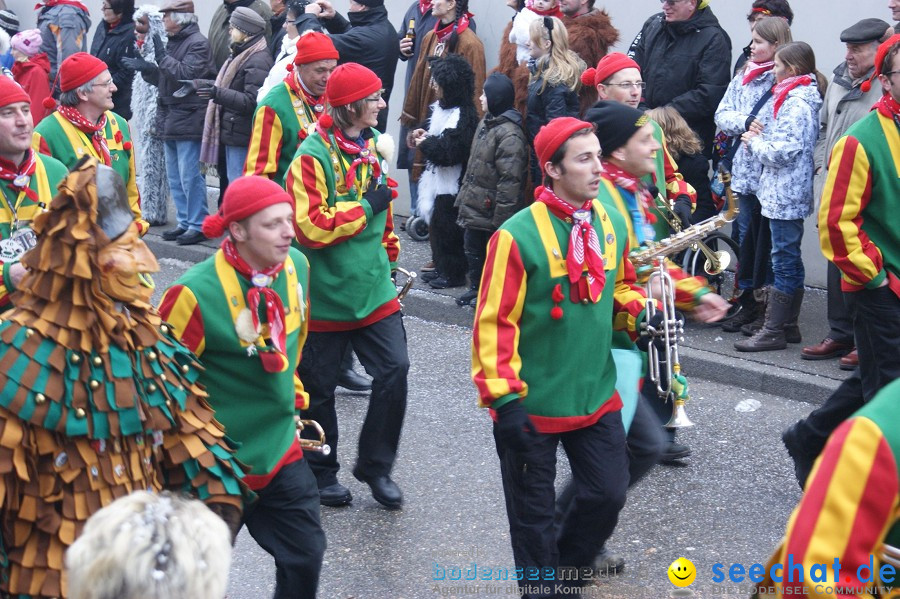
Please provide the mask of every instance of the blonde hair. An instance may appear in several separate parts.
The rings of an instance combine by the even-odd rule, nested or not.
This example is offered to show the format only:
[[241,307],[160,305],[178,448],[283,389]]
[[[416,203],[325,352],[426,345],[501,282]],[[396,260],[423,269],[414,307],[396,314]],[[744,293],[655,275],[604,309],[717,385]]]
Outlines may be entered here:
[[785,18],[779,17],[767,16],[757,20],[755,26],[754,33],[767,42],[776,46],[780,47],[793,41],[790,26]]
[[[529,31],[532,43],[550,42],[550,49],[548,53],[537,60],[535,70],[531,77],[532,82],[542,77],[543,83],[539,93],[543,93],[548,85],[554,86],[562,84],[576,93],[581,87],[580,75],[587,67],[583,60],[569,48],[569,37],[565,26],[561,20],[555,17],[544,17],[531,22]],[[549,23],[551,28],[545,27],[545,22]]]
[[701,153],[702,145],[698,137],[677,110],[670,106],[661,106],[647,111],[646,115],[659,124],[665,136],[668,151],[676,160],[683,155],[691,155]]
[[231,535],[225,522],[199,501],[179,497],[166,492],[158,495],[147,491],[138,491],[117,500],[93,514],[86,523],[82,534],[68,549],[65,558],[68,575],[68,595],[70,599],[169,599],[179,597],[198,599],[223,599],[226,591],[231,558]]

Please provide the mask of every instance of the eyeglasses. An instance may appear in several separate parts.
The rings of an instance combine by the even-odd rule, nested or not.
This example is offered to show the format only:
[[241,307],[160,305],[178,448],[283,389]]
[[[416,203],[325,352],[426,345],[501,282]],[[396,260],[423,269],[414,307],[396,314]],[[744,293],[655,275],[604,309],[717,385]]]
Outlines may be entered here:
[[661,4],[671,6],[673,6],[678,3],[683,1],[685,0],[659,0]]
[[634,88],[637,88],[642,90],[646,88],[646,83],[642,81],[640,82],[631,82],[611,83],[606,85],[618,87],[623,90],[630,90]]
[[110,88],[114,83],[113,79],[111,79],[105,82],[99,82],[95,83],[95,86]]
[[101,5],[101,10],[105,12],[106,11],[111,11],[113,10],[111,6],[103,5],[102,7]]
[[893,71],[883,72],[882,75],[886,77],[889,77],[894,74],[900,73],[900,70],[897,70]]
[[372,97],[365,98],[366,103],[367,102],[372,102],[376,103],[381,101],[382,99],[383,94],[385,90],[383,90],[383,89],[378,92],[376,96]]

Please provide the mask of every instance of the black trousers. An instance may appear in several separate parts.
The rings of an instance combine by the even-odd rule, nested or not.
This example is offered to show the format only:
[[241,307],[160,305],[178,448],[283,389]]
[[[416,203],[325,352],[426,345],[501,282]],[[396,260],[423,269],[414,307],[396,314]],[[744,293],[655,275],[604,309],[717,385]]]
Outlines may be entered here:
[[798,423],[797,432],[805,450],[810,454],[812,460],[820,453],[831,433],[845,420],[872,398],[880,389],[900,376],[900,299],[886,286],[875,289],[865,289],[852,293],[846,293],[845,298],[854,322],[854,329],[859,357],[859,366],[820,407]]
[[757,197],[752,194],[740,194],[740,223],[741,235],[739,251],[738,279],[740,289],[760,289],[772,283],[774,279],[771,262],[771,232],[768,219],[761,214],[761,205]]
[[407,402],[407,375],[409,367],[406,336],[401,314],[398,312],[368,326],[348,331],[332,332],[310,332],[307,338],[298,372],[310,397],[310,408],[302,412],[302,417],[315,420],[322,426],[332,450],[328,457],[318,453],[308,452],[307,458],[320,488],[336,483],[338,469],[339,431],[335,406],[335,391],[345,349],[351,342],[360,362],[373,380],[368,410],[359,437],[357,463],[353,473],[362,479],[389,474],[395,461]]
[[274,558],[276,567],[276,582],[275,599],[304,599],[316,597],[321,567],[326,546],[325,534],[320,524],[319,494],[314,477],[305,459],[285,465],[266,487],[258,492],[259,500],[245,509],[243,523],[257,543]]
[[473,289],[478,289],[485,261],[487,245],[494,232],[475,229],[465,228],[464,233],[464,251],[467,264],[467,274],[469,278],[470,287]]
[[830,328],[829,337],[840,343],[854,344],[854,335],[852,318],[845,299],[845,295],[841,287],[841,276],[840,271],[830,260],[827,264],[827,316]]
[[[559,434],[538,434],[526,452],[514,451],[495,438],[500,465],[515,565],[540,576],[548,571],[554,573],[549,580],[535,582],[526,575],[519,582],[524,597],[536,598],[540,597],[573,596],[563,592],[561,587],[577,587],[579,581],[571,584],[559,582],[559,568],[583,568],[591,566],[596,555],[613,531],[624,503],[628,484],[628,461],[625,444],[625,435],[620,412],[616,411],[604,416],[592,426]],[[554,517],[556,502],[555,485],[557,447],[561,441],[573,474],[571,499],[562,510],[557,522]]]

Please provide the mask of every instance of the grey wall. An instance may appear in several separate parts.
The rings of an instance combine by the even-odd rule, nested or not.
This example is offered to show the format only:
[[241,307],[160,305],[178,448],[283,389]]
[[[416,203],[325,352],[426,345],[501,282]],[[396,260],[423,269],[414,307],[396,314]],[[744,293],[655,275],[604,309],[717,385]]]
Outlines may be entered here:
[[[828,75],[843,59],[844,46],[839,41],[840,31],[862,18],[877,17],[891,22],[886,0],[856,0],[852,2],[837,2],[833,0],[796,0],[790,3],[795,12],[793,31],[794,40],[808,41],[816,51],[819,70]],[[512,13],[503,0],[471,0],[470,8],[476,15],[479,37],[483,40],[489,69],[496,64],[501,35]],[[615,49],[625,51],[647,16],[659,12],[659,0],[635,0],[608,2],[597,0],[597,6],[605,6],[622,36]],[[711,0],[711,7],[732,39],[734,57],[750,41],[746,18],[752,0]],[[808,284],[824,286],[824,260],[819,253],[813,217],[807,220],[804,248]],[[17,13],[24,26],[34,26],[34,0],[6,0],[8,7]],[[212,13],[219,4],[219,0],[194,0],[202,31],[208,29]],[[395,26],[399,29],[402,25],[400,21],[411,0],[385,0]],[[398,129],[397,116],[402,99],[402,89],[398,87],[394,92],[388,131],[396,136]],[[99,21],[101,0],[84,0],[95,22]],[[408,198],[402,193],[397,203],[397,213],[404,214],[408,209]],[[348,5],[347,0],[332,0],[336,8],[343,13]],[[397,81],[403,82],[407,63],[399,63]],[[403,171],[395,171],[393,175],[401,181],[401,190],[407,189]]]

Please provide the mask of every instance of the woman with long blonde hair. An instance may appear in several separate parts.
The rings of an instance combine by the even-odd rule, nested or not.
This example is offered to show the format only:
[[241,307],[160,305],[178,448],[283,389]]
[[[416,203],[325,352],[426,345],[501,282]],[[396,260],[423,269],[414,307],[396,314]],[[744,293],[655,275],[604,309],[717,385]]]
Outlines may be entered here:
[[[528,89],[528,95],[526,117],[526,129],[531,145],[541,127],[554,118],[566,116],[577,117],[579,112],[579,104],[578,91],[581,85],[580,76],[587,66],[569,47],[569,39],[565,25],[557,17],[543,17],[532,22],[530,29],[531,38],[529,46],[534,66]],[[536,184],[540,179],[540,170],[532,149],[532,182]]]

